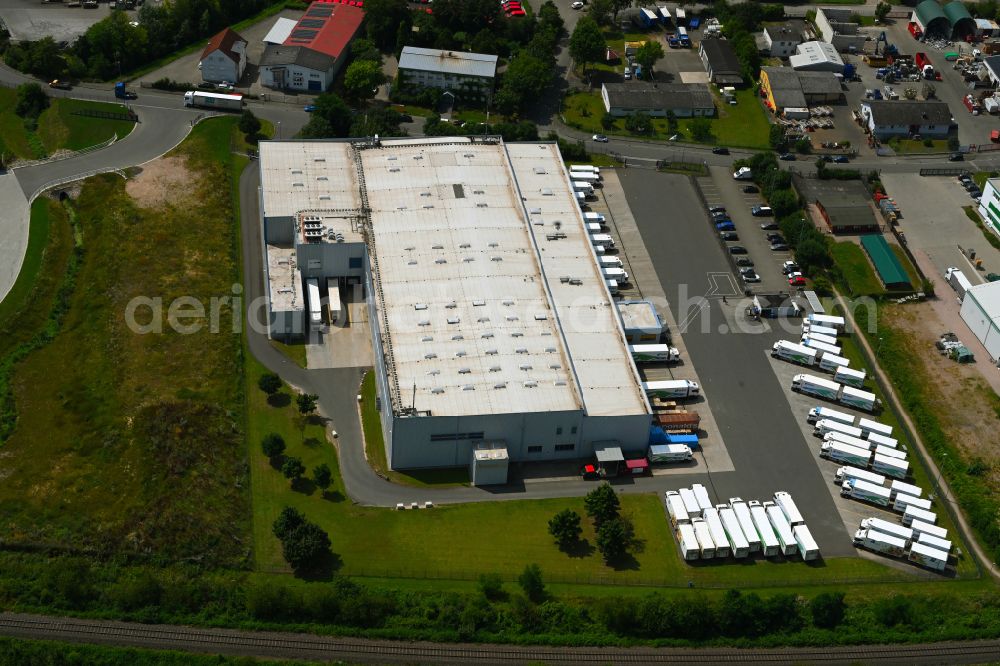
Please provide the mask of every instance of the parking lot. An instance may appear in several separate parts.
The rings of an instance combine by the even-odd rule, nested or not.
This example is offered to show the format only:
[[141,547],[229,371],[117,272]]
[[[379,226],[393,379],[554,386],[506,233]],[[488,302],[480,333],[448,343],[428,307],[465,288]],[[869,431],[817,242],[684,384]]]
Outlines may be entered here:
[[[105,2],[100,4],[95,8],[69,7],[61,3],[51,2],[44,3],[39,0],[5,0],[0,7],[0,18],[6,26],[13,41],[36,40],[48,36],[57,42],[71,42],[86,32],[89,27],[110,14],[109,4]],[[129,11],[130,16],[136,16],[137,12]]]

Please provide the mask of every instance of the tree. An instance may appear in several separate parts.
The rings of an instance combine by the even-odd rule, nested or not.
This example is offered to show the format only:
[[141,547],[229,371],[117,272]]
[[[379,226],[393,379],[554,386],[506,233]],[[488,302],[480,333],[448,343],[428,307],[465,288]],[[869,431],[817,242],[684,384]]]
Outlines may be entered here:
[[828,249],[821,238],[808,237],[797,244],[796,251],[796,259],[799,264],[810,273],[813,268],[825,268],[830,266],[832,262]]
[[382,59],[381,55],[376,44],[372,40],[362,38],[354,40],[351,45],[351,53],[352,57],[355,61],[360,60],[368,60],[379,63],[381,66]]
[[628,8],[632,6],[633,0],[611,0],[611,3],[614,14],[615,21],[617,21],[618,15],[621,11]]
[[666,115],[668,130],[671,134],[676,133],[679,127],[679,123],[675,113],[671,110],[668,110]]
[[692,119],[690,127],[692,138],[697,142],[708,142],[712,137],[712,128],[711,121],[703,115]]
[[604,522],[619,517],[620,502],[617,494],[609,483],[605,482],[586,495],[584,503],[587,513],[594,521],[597,528]]
[[615,10],[613,5],[612,0],[591,0],[588,7],[588,14],[598,25],[605,26],[611,23],[612,14]]
[[633,527],[628,519],[616,516],[601,523],[597,531],[597,546],[606,562],[611,562],[618,559],[627,553],[633,537]]
[[538,18],[541,26],[554,28],[557,36],[565,35],[565,24],[555,4],[550,0],[546,0],[541,6],[538,11]]
[[331,484],[332,478],[332,474],[331,470],[327,464],[323,463],[313,469],[313,480],[317,487],[325,491]]
[[359,137],[364,136],[373,136],[377,134],[381,136],[402,136],[406,133],[400,128],[401,114],[391,107],[371,107],[356,115],[351,126],[350,135]]
[[536,564],[532,563],[527,565],[518,579],[519,584],[526,595],[530,600],[537,603],[545,599],[545,588],[540,567]]
[[625,128],[629,131],[638,134],[646,134],[651,132],[652,128],[652,123],[650,117],[645,112],[637,112],[626,117],[625,122]]
[[836,627],[842,622],[846,608],[844,601],[845,594],[841,592],[824,592],[813,598],[810,602],[810,607],[813,623],[816,627],[831,629]]
[[601,124],[603,129],[608,130],[613,129],[615,120],[615,116],[610,113],[606,112],[601,116]]
[[18,86],[16,90],[16,99],[15,114],[26,119],[37,119],[41,114],[49,105],[49,97],[38,83],[26,83]]
[[331,543],[327,533],[314,523],[306,521],[298,527],[289,533],[282,541],[282,549],[284,558],[297,573],[314,568],[330,556],[330,549]]
[[565,548],[577,542],[582,532],[581,523],[581,518],[579,514],[569,509],[564,509],[551,518],[548,523],[548,528],[549,532],[555,539],[560,548]]
[[262,440],[261,446],[264,454],[269,458],[276,458],[280,456],[284,453],[286,447],[286,443],[280,435],[276,433],[268,433]]
[[787,144],[784,129],[781,125],[774,124],[769,127],[769,144],[774,151],[784,152],[787,148]]
[[411,15],[406,0],[365,0],[365,19],[367,37],[381,49],[387,51],[394,49],[396,45],[397,30],[404,29],[408,34],[411,23]]
[[284,462],[281,469],[283,475],[294,482],[298,479],[305,473],[306,469],[304,465],[300,459],[295,457],[288,457]]
[[379,63],[369,60],[356,60],[349,65],[344,78],[344,86],[349,95],[357,99],[368,99],[374,96],[378,86],[385,82],[386,78],[382,71]]
[[324,93],[317,97],[315,103],[315,109],[309,121],[301,132],[302,137],[309,139],[347,137],[353,120],[353,113],[344,101],[334,93]]
[[596,21],[588,15],[580,18],[570,38],[569,45],[569,52],[571,57],[575,62],[583,65],[584,73],[586,75],[586,64],[594,62],[599,62],[605,57],[606,45],[603,35]]
[[307,415],[316,411],[317,405],[318,395],[301,393],[297,395],[296,400],[298,411],[303,415]]
[[883,22],[892,8],[891,4],[887,2],[881,1],[877,3],[875,10],[875,17],[878,22]]
[[552,79],[553,69],[550,65],[531,55],[521,54],[511,62],[503,78],[503,83],[500,90],[497,94],[495,101],[497,108],[507,115],[522,110],[531,102],[539,98]]
[[491,601],[502,600],[505,595],[503,588],[503,580],[500,574],[481,574],[479,578],[479,588],[485,598]]
[[258,380],[258,388],[269,395],[272,395],[282,388],[282,381],[278,375],[273,373],[264,373]]
[[799,203],[798,198],[792,190],[788,189],[780,189],[769,194],[769,203],[776,217],[780,218],[796,211],[799,207]]
[[299,527],[307,522],[304,515],[296,509],[289,507],[285,507],[272,525],[272,532],[279,540],[283,540],[292,532]]
[[652,71],[654,64],[664,57],[664,51],[659,41],[650,39],[645,42],[636,50],[635,59],[638,64],[641,65],[648,78],[652,79]]
[[[239,123],[239,130],[249,137],[256,137],[261,128],[261,123],[251,110],[247,109],[242,112]],[[268,393],[272,393],[275,391],[271,391]]]

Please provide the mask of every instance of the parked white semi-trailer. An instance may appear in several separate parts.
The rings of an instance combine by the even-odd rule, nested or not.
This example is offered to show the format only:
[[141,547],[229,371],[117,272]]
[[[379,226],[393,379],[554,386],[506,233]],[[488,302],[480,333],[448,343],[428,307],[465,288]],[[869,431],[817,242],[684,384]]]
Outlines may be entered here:
[[793,535],[800,555],[804,561],[809,561],[818,559],[820,553],[819,548],[812,536],[808,528],[804,523],[793,527]]
[[866,371],[853,369],[845,367],[838,367],[834,373],[834,380],[836,381],[855,388],[863,388],[867,376]]
[[838,401],[841,385],[832,381],[812,375],[804,374],[798,374],[793,377],[791,386],[791,390],[834,401]]
[[751,500],[748,505],[755,528],[761,542],[761,552],[766,557],[771,557],[782,553],[782,547],[775,534],[765,509],[759,501]]
[[683,501],[677,491],[665,491],[665,503],[671,520],[675,526],[688,523],[690,522],[690,518]]
[[764,502],[764,506],[768,519],[781,546],[781,551],[783,555],[791,555],[798,551],[798,544],[796,543],[792,529],[780,507],[772,502]]
[[821,447],[820,457],[834,461],[844,463],[856,467],[867,467],[871,456],[870,451],[838,442],[833,441],[831,442],[824,442]]
[[952,542],[949,540],[939,538],[926,533],[920,533],[917,538],[918,543],[935,548],[946,553],[950,553],[952,546]]
[[599,245],[603,247],[607,250],[609,248],[613,248],[615,245],[613,238],[608,234],[591,234],[590,237],[592,244],[596,246]]
[[837,433],[848,436],[852,438],[860,440],[862,436],[862,432],[859,428],[852,426],[830,419],[822,419],[814,425],[813,435],[821,437],[829,433]]
[[924,511],[930,511],[932,504],[931,499],[910,496],[903,494],[895,494],[892,498],[892,506],[893,510],[903,514],[907,508],[911,506]]
[[915,531],[911,528],[876,517],[871,517],[862,520],[860,524],[861,529],[866,530],[873,530],[902,540],[907,543],[913,540]]
[[930,523],[919,520],[912,520],[909,525],[915,535],[926,534],[942,539],[947,538],[947,529]]
[[837,346],[838,340],[836,336],[825,335],[811,330],[808,334],[804,334],[800,337],[804,340],[809,339],[826,344]]
[[912,543],[908,557],[910,561],[933,570],[940,571],[946,569],[948,558],[948,553],[920,543]]
[[906,553],[907,543],[904,539],[877,531],[873,529],[863,529],[857,531],[853,538],[854,545],[872,551],[895,557],[904,557]]
[[825,419],[839,422],[849,426],[854,426],[855,416],[826,407],[817,406],[811,409],[807,416],[807,423],[814,424]]
[[922,509],[915,506],[911,505],[906,507],[901,519],[903,524],[907,526],[911,526],[917,522],[933,525],[936,524],[937,517],[934,512]]
[[693,518],[691,522],[699,548],[700,557],[703,559],[713,559],[716,555],[716,546],[714,542],[709,528],[705,520],[701,518]]
[[701,517],[701,507],[696,499],[693,491],[689,488],[680,488],[678,491],[686,511],[690,518]]
[[704,514],[705,509],[714,508],[714,504],[712,503],[708,494],[707,489],[704,485],[696,483],[692,485],[691,489],[699,506]]
[[886,481],[886,477],[880,474],[856,467],[850,466],[845,466],[838,469],[835,474],[835,482],[839,485],[844,481],[850,479],[860,479],[880,486],[884,486]]
[[870,434],[877,434],[886,437],[891,437],[893,430],[892,426],[887,425],[880,422],[865,418],[860,418],[857,425],[864,432],[866,437]]
[[197,91],[187,91],[184,95],[184,106],[191,107],[231,111],[240,111],[243,107],[243,96],[238,94],[226,94]]
[[691,524],[685,523],[678,525],[675,533],[678,543],[681,555],[684,560],[695,560],[699,559],[701,552],[701,547],[698,541],[695,530]]
[[866,437],[867,440],[875,444],[885,446],[891,448],[899,448],[898,440],[891,437],[888,437],[874,433],[868,433]]
[[843,405],[870,412],[875,412],[880,410],[882,405],[881,401],[872,393],[849,386],[844,386],[838,401]]
[[628,346],[633,359],[637,363],[660,362],[676,362],[680,360],[680,353],[676,348],[663,344],[639,344]]
[[845,497],[867,502],[875,505],[885,507],[890,504],[890,490],[887,488],[859,480],[847,480],[841,484],[841,495]]
[[654,444],[649,446],[647,457],[650,463],[677,463],[689,461],[692,457],[692,450],[687,444]]
[[715,544],[715,557],[724,558],[730,556],[730,544],[724,527],[718,512],[718,510],[714,507],[703,508],[702,514],[711,534],[712,540]]
[[600,175],[600,168],[596,166],[585,164],[572,164],[568,166],[570,171],[581,171],[588,172]]
[[838,356],[842,355],[842,348],[839,346],[834,344],[830,344],[808,337],[804,337],[801,342],[805,346],[821,351],[825,354],[829,353]]
[[836,442],[859,448],[871,450],[876,446],[866,440],[841,433],[842,432],[832,431],[823,436],[824,442]]
[[750,545],[743,532],[742,527],[733,509],[725,504],[720,504],[716,506],[726,534],[730,547],[730,552],[734,558],[743,558],[748,556],[750,552]]
[[700,387],[697,382],[686,380],[670,380],[666,381],[643,382],[643,388],[648,396],[667,400],[680,398],[697,397],[700,393]]
[[922,497],[923,490],[918,486],[904,482],[900,480],[893,480],[889,486],[889,487],[894,499],[897,494],[901,494],[917,498]]
[[909,471],[909,464],[906,460],[902,460],[882,455],[876,453],[872,458],[871,469],[876,472],[891,477],[899,479],[905,479]]
[[773,344],[771,354],[774,357],[791,362],[808,366],[812,366],[816,365],[819,354],[816,350],[803,345],[783,340],[779,340]]
[[586,223],[597,223],[602,225],[605,224],[606,220],[605,216],[603,214],[594,212],[585,212],[582,214]]
[[807,316],[804,321],[810,325],[819,325],[833,328],[840,332],[844,332],[845,322],[845,318],[838,316],[814,314]]
[[820,359],[818,366],[821,369],[828,372],[836,373],[840,369],[849,367],[849,359],[829,353],[823,353]]
[[774,501],[782,510],[791,526],[794,527],[805,523],[803,518],[790,494],[784,491],[776,491],[773,496]]
[[324,330],[322,314],[322,305],[318,280],[314,278],[309,278],[306,283],[309,312],[309,326],[311,331],[316,332],[320,332]]
[[835,338],[839,336],[840,332],[835,328],[819,325],[812,325],[807,321],[803,321],[801,329],[803,334],[809,334],[813,333],[830,336]]
[[753,553],[761,551],[761,540],[754,523],[750,509],[744,501],[739,497],[730,498],[730,506],[734,513],[749,547],[749,552]]

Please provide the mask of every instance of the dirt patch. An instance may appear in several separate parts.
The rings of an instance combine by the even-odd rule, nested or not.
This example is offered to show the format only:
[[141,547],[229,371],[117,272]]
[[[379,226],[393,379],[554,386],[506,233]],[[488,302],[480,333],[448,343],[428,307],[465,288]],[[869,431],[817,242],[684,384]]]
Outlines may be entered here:
[[[1000,488],[1000,447],[997,443],[999,399],[974,364],[962,365],[939,353],[934,344],[941,334],[949,330],[937,314],[930,302],[881,308],[880,314],[890,326],[907,334],[906,346],[909,356],[928,380],[926,394],[931,405],[938,413],[942,427],[951,442],[961,453],[966,462],[979,458],[987,464],[990,485]],[[971,337],[969,330],[955,330],[960,337]],[[989,362],[980,359],[977,363]]]
[[128,180],[126,184],[126,191],[141,207],[151,208],[177,201],[182,193],[188,192],[194,185],[194,179],[187,167],[186,159],[179,156],[160,158],[144,166],[135,177]]

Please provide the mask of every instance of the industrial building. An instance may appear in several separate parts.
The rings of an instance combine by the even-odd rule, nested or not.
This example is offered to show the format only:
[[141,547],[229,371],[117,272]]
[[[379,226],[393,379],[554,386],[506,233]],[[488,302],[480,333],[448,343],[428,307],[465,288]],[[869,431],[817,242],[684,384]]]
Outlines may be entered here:
[[362,284],[366,295],[387,458],[392,469],[473,466],[473,478],[495,479],[504,463],[589,457],[596,448],[616,447],[639,454],[648,442],[651,409],[627,346],[622,320],[607,286],[557,146],[552,143],[505,144],[497,137],[443,137],[389,140],[266,142],[260,143],[261,207],[271,337],[285,339],[323,328],[318,285]]
[[796,188],[807,202],[813,204],[831,232],[835,234],[848,233],[880,232],[880,221],[871,202],[871,197],[860,181],[854,180],[824,180],[795,177]]
[[979,205],[979,213],[987,227],[994,233],[1000,236],[1000,179],[996,178],[991,178],[987,180]]
[[962,2],[955,0],[942,6],[935,0],[925,0],[917,4],[911,16],[911,21],[915,22],[922,32],[929,37],[962,38],[976,32],[976,22]]
[[[266,43],[260,63],[260,82],[265,87],[320,93],[327,89],[348,58],[350,44],[360,31],[364,16],[364,10],[353,5],[324,2],[313,2],[280,44]],[[273,40],[283,35],[288,25],[278,21],[265,38]]]
[[783,23],[764,27],[762,34],[763,38],[763,48],[770,57],[786,58],[793,54],[796,48],[803,40],[803,35],[806,30],[805,22],[800,20],[790,20]]
[[449,91],[461,100],[480,100],[488,98],[492,93],[498,60],[498,56],[494,55],[405,46],[402,50],[399,61],[399,83],[402,87],[417,90],[427,87],[431,87]]
[[887,290],[900,290],[911,289],[912,285],[905,270],[881,233],[876,234],[868,234],[861,236],[860,240],[863,249],[871,261],[879,280]]
[[743,86],[745,82],[742,75],[742,67],[729,40],[713,38],[714,39],[703,39],[699,47],[699,55],[709,76],[709,80],[719,86]]
[[844,72],[845,63],[831,43],[816,41],[811,41],[798,45],[794,54],[789,57],[789,64],[794,70],[820,72],[829,72],[840,74]]
[[861,31],[859,25],[851,20],[854,13],[854,9],[841,9],[829,7],[816,9],[816,15],[814,21],[823,41],[831,44],[838,52],[859,53],[865,51],[865,45],[869,38],[867,34]]
[[641,112],[653,117],[667,117],[671,112],[677,117],[714,116],[716,111],[713,96],[706,84],[664,83],[636,83],[603,83],[601,93],[606,111],[617,117],[629,116]]
[[926,138],[946,138],[956,126],[952,115],[946,102],[935,100],[869,100],[861,102],[860,111],[865,127],[879,140],[895,137],[904,137],[916,135]]
[[769,108],[776,113],[781,113],[787,109],[807,109],[812,106],[840,102],[843,96],[843,87],[836,75],[830,72],[821,72],[797,71],[783,67],[770,67],[766,66],[761,68],[761,91]]
[[992,360],[996,363],[1000,357],[1000,282],[990,282],[969,287],[962,301],[960,313],[962,318],[976,337],[983,344]]

